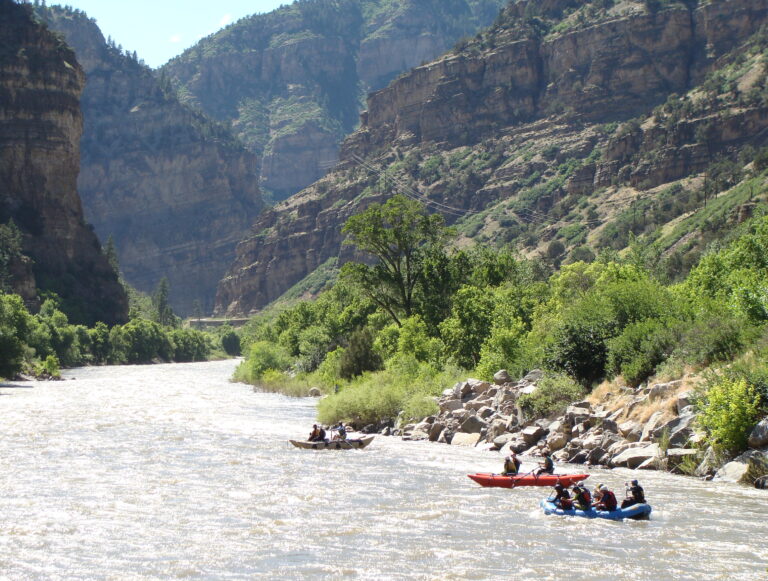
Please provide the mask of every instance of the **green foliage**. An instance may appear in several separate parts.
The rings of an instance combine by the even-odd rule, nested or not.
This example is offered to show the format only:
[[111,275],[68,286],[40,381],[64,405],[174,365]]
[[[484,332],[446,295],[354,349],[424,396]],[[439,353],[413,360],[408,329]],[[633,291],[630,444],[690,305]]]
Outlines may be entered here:
[[716,449],[733,454],[746,450],[747,440],[750,432],[760,417],[760,397],[755,388],[742,379],[717,378],[710,384],[697,404],[700,409],[699,424],[704,430],[710,442]]
[[241,355],[241,344],[240,337],[231,326],[227,325],[220,330],[220,341],[222,348],[225,352],[227,354],[231,356],[237,356]]
[[266,341],[258,341],[250,345],[247,359],[238,366],[237,379],[243,380],[249,383],[257,383],[268,370],[284,371],[289,369],[292,363],[292,359],[289,352],[282,346]]
[[583,398],[586,394],[586,389],[568,376],[563,374],[546,374],[537,383],[537,388],[533,393],[522,395],[519,400],[520,407],[528,417],[544,417],[554,414],[562,413],[568,405]]
[[31,322],[31,317],[27,312],[20,297],[16,295],[6,295],[0,294],[0,377],[11,378],[21,371],[24,357],[24,348],[30,332]]
[[626,382],[635,388],[653,374],[657,367],[671,355],[678,341],[678,334],[661,320],[653,318],[649,318],[628,325],[620,335],[608,341],[609,354],[607,364],[608,373],[614,375],[621,374]]
[[178,328],[170,331],[169,336],[173,349],[172,359],[177,362],[205,361],[210,351],[210,347],[206,339],[205,334],[197,330],[185,328],[185,329]]
[[458,365],[466,369],[473,369],[478,363],[480,359],[480,351],[484,342],[490,333],[492,327],[494,307],[493,296],[486,290],[471,286],[467,286],[460,288],[454,297],[451,316],[442,322],[439,327],[442,338],[448,352]]
[[390,361],[387,368],[379,373],[362,375],[353,382],[345,386],[336,394],[332,394],[320,401],[318,405],[318,419],[324,423],[333,423],[339,421],[348,421],[360,424],[376,423],[386,418],[394,419],[402,411],[408,408],[418,417],[427,409],[432,412],[436,411],[436,405],[430,406],[425,398],[436,397],[445,389],[445,385],[450,385],[456,382],[460,376],[458,370],[451,368],[440,370],[429,364],[419,362],[412,356],[402,355]]
[[59,361],[57,357],[51,354],[46,357],[37,370],[36,375],[45,375],[54,378],[59,378],[61,377]]
[[381,369],[383,363],[379,354],[374,350],[373,345],[374,339],[370,329],[364,328],[354,332],[351,336],[349,341],[349,345],[343,352],[339,361],[339,374],[341,378],[348,380],[361,375],[365,372],[370,371],[376,371]]
[[158,323],[144,319],[134,319],[125,325],[113,327],[110,332],[110,341],[112,345],[111,361],[116,362],[121,362],[132,364],[149,363],[157,359],[169,361],[173,359],[174,351],[173,344],[170,338]]
[[348,219],[342,231],[348,236],[346,243],[354,245],[360,250],[373,256],[377,262],[372,266],[362,263],[347,263],[342,269],[342,278],[348,280],[386,312],[400,325],[400,317],[408,317],[414,314],[416,288],[423,278],[422,265],[427,249],[442,246],[448,234],[442,216],[436,214],[428,215],[421,204],[398,194],[389,199],[384,205],[374,204],[363,212]]

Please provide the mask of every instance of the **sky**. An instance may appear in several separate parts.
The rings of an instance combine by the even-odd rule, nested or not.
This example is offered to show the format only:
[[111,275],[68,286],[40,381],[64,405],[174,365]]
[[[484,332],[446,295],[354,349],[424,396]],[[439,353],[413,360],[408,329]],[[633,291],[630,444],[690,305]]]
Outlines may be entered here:
[[193,45],[200,39],[245,16],[257,13],[269,12],[284,4],[290,4],[292,0],[94,0],[47,0],[48,5],[66,5],[82,10],[95,19],[105,37],[111,36],[117,44],[130,51],[136,51],[139,58],[152,68],[156,68]]

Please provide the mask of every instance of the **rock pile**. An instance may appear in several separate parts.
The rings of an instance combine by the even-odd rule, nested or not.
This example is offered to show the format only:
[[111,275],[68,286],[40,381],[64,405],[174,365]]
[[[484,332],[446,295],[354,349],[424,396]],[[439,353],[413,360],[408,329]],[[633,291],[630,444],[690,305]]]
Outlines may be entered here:
[[[396,427],[393,433],[409,440],[426,440],[464,446],[483,446],[506,455],[509,451],[538,455],[548,448],[555,461],[629,468],[678,470],[685,462],[687,471],[698,464],[698,450],[690,447],[698,438],[693,429],[695,417],[690,392],[679,393],[681,382],[660,383],[635,389],[624,387],[627,405],[619,409],[611,410],[585,400],[571,404],[563,415],[554,419],[528,418],[518,403],[521,396],[535,392],[543,371],[534,370],[518,381],[513,381],[503,369],[495,375],[493,383],[472,379],[460,382],[444,392],[438,400],[439,414],[428,417],[417,423]],[[666,400],[675,397],[674,412],[656,411],[644,424],[631,420],[622,420],[630,415],[635,406],[659,399]],[[696,468],[708,472],[710,466]]]

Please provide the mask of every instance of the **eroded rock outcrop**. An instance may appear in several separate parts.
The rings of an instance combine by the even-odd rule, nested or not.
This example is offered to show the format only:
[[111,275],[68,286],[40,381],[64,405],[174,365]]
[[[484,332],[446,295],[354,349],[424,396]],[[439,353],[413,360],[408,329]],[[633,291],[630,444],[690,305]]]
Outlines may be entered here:
[[[77,188],[82,120],[79,99],[84,83],[84,74],[72,51],[55,36],[35,21],[28,6],[18,5],[10,0],[0,0],[0,156],[0,222],[14,221],[23,234],[24,253],[31,257],[36,287],[55,292],[62,298],[62,306],[72,322],[91,324],[98,320],[111,324],[127,320],[127,298],[114,272],[102,253],[98,239],[85,221]],[[28,290],[33,283],[26,279],[22,284]]]
[[[546,245],[566,224],[557,221],[584,197],[614,186],[617,200],[590,200],[601,212],[578,217],[571,227],[590,228],[645,189],[698,173],[723,155],[745,145],[762,146],[768,127],[768,106],[762,102],[736,108],[715,98],[696,115],[667,124],[637,122],[635,130],[616,131],[617,121],[648,113],[672,96],[694,90],[725,52],[748,41],[768,18],[768,0],[719,0],[698,6],[677,4],[657,12],[648,12],[641,3],[624,3],[597,20],[580,23],[563,11],[569,2],[553,2],[535,6],[558,16],[549,33],[530,28],[530,19],[520,17],[533,5],[523,1],[511,3],[497,27],[463,49],[416,68],[371,96],[360,128],[342,143],[341,162],[330,174],[257,220],[251,235],[238,246],[236,261],[218,288],[216,312],[243,315],[264,306],[330,259],[347,260],[340,231],[347,218],[396,191],[407,189],[431,200],[435,208],[444,210],[449,221],[496,206],[503,219],[488,226],[487,235],[499,236],[498,243],[516,241],[514,232],[533,222],[552,222],[535,233],[533,245]],[[561,163],[577,167],[565,183],[556,182]],[[425,176],[424,166],[435,160],[441,164],[438,179]],[[569,196],[571,201],[557,217],[546,214]],[[549,184],[534,181],[549,171],[553,179]],[[618,192],[625,185],[633,194]]]
[[124,279],[140,290],[151,293],[164,276],[169,280],[172,306],[181,314],[190,313],[197,301],[205,312],[211,311],[217,283],[233,259],[235,245],[243,238],[263,205],[258,186],[259,159],[234,140],[228,132],[179,103],[145,65],[106,42],[97,25],[83,13],[57,7],[39,9],[51,28],[63,34],[83,63],[87,80],[82,100],[85,121],[79,187],[87,216],[102,239],[114,238]]

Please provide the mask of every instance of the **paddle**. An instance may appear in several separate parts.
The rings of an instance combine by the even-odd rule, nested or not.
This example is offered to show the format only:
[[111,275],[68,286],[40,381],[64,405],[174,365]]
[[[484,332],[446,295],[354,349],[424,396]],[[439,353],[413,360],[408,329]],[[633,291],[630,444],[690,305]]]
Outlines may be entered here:
[[[515,488],[517,481],[519,481],[534,473],[536,471],[536,467],[535,469],[528,473],[521,476],[517,475],[517,474],[513,476],[520,476],[514,480],[512,480],[512,486],[509,488]],[[534,474],[534,478],[538,478],[538,475]]]

